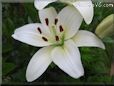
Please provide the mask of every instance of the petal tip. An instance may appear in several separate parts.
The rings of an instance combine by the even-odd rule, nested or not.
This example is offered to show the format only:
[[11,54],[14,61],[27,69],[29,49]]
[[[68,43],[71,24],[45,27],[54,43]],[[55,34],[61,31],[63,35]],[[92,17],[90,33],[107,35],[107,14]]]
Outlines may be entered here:
[[89,18],[84,18],[85,23],[89,25],[90,24],[92,23],[94,15],[94,12],[92,10],[91,16],[87,17]]
[[85,19],[85,23],[89,25],[90,24],[91,24],[93,17],[92,19],[88,21],[86,20]]
[[12,38],[16,40],[18,40],[18,37],[14,34],[10,36],[12,37]]
[[26,75],[26,78],[27,82],[31,82],[35,80],[31,80],[29,77],[28,79]]
[[35,78],[34,80],[26,70],[26,78],[27,82],[31,82],[35,80]]
[[46,6],[44,5],[39,6],[41,5],[39,5],[40,3],[43,4],[42,1],[38,0],[35,0],[34,2],[34,6],[37,10],[41,10]]
[[15,39],[15,34],[14,34],[12,35],[10,36]]
[[106,48],[104,44],[103,43],[102,49],[105,50]]
[[77,77],[77,75],[72,78],[77,79],[83,76],[84,76],[84,72],[80,73],[79,73]]
[[13,37],[15,35],[13,34],[10,36]]
[[99,47],[100,48],[104,50],[106,49],[105,45],[101,40],[101,43]]

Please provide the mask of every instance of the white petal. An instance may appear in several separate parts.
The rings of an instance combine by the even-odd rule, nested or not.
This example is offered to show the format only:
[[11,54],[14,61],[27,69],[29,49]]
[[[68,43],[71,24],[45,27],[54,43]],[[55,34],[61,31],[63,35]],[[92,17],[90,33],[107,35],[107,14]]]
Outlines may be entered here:
[[34,3],[34,4],[36,8],[36,9],[41,10],[46,6],[51,3],[56,1],[58,0],[35,0]]
[[55,48],[52,52],[52,59],[55,64],[62,70],[72,77],[74,78],[78,78],[84,75],[84,70],[81,62],[80,53],[78,49],[73,42],[74,41],[68,40],[70,41],[66,41],[64,46],[61,47],[61,46]]
[[75,8],[76,7],[70,6],[68,6],[62,9],[62,10],[57,17],[59,22],[58,23],[58,28],[61,24],[65,32],[65,39],[68,39],[74,36],[78,30],[81,24],[83,19],[80,14]]
[[93,47],[98,47],[104,49],[105,49],[105,47],[103,43],[97,36],[92,33],[88,31],[82,30],[80,30],[73,38],[73,39],[75,43],[78,47],[86,46],[90,47],[88,46]]
[[45,71],[48,67],[49,65],[52,61],[50,55],[51,57],[51,50],[54,48],[50,47],[46,47],[41,49],[37,52],[36,53],[32,58],[29,63],[26,71],[26,78],[28,82],[31,82],[40,77]]
[[48,8],[47,8],[39,11],[39,17],[42,23],[42,24],[47,26],[45,19],[46,19],[47,17],[48,21],[50,27],[53,23],[54,25],[55,16],[56,18],[57,14],[56,10],[52,7]]
[[41,24],[36,23],[34,24],[28,24],[21,27],[15,30],[14,35],[13,33],[12,37],[17,40],[28,44],[34,46],[38,46],[38,47],[51,45],[52,44],[48,42],[43,40],[42,37],[42,36],[37,29],[39,26],[42,31],[44,30]]
[[92,22],[93,16],[94,15],[93,12],[94,14],[93,9],[93,5],[91,0],[78,0],[74,3],[72,4],[76,7],[83,17],[86,23],[89,24]]

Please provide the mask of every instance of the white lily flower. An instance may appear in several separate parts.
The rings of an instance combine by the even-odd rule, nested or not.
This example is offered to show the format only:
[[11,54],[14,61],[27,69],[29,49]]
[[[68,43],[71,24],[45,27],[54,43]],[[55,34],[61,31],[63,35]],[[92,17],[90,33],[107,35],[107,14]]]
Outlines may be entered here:
[[49,4],[53,2],[58,1],[62,2],[67,3],[70,5],[72,5],[79,11],[81,15],[84,19],[87,24],[90,24],[92,21],[94,13],[93,11],[94,9],[93,10],[93,5],[91,0],[35,0],[34,4],[36,8],[36,9],[40,10],[47,6]]
[[105,47],[101,40],[98,38],[92,33],[88,31],[82,30],[78,30],[81,24],[83,19],[79,12],[72,6],[66,6],[57,16],[57,14],[56,10],[52,7],[45,9],[39,11],[39,15],[41,22],[41,24],[39,23],[28,24],[19,28],[15,30],[14,34],[11,36],[15,39],[28,44],[39,47],[45,47],[36,52],[36,53],[32,58],[27,68],[26,75],[27,81],[30,82],[36,79],[41,76],[52,62],[54,62],[59,68],[65,72],[70,76],[74,78],[78,78],[84,75],[84,70],[82,65],[80,53],[78,47],[85,46],[90,46],[97,47],[105,49]]

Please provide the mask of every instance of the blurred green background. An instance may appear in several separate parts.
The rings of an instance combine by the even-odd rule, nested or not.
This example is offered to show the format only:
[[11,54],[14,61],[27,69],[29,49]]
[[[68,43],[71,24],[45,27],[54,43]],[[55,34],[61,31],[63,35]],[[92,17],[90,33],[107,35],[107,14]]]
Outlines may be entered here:
[[[11,84],[9,85],[16,84],[23,84],[21,85],[28,84],[32,84],[30,85],[39,84],[91,84],[89,83],[96,84],[110,84],[114,83],[114,77],[110,76],[111,64],[114,59],[114,33],[112,36],[104,38],[103,41],[106,46],[106,50],[104,50],[97,48],[80,48],[81,55],[82,61],[85,71],[85,75],[79,79],[74,79],[70,77],[58,68],[56,65],[52,64],[49,67],[45,73],[39,78],[35,81],[31,83],[27,83],[25,76],[26,69],[29,62],[32,57],[35,53],[35,52],[39,50],[40,48],[33,47],[15,40],[11,37],[15,29],[26,24],[33,22],[40,22],[38,15],[38,11],[34,8],[34,4],[32,3],[3,3],[2,13],[3,22],[2,26],[3,26],[2,40],[3,45],[2,50],[2,58],[3,58],[2,62],[3,66],[2,67],[3,72],[2,81],[3,79],[2,84]],[[94,12],[94,17],[93,21],[90,25],[86,25],[84,21],[80,28],[81,29],[83,29],[88,30],[94,32],[97,26],[104,18],[113,13],[114,13],[114,8],[110,7],[94,7],[95,11]],[[55,7],[58,12],[65,6],[66,6],[66,4],[58,3],[53,3],[47,6],[47,7],[51,6]]]

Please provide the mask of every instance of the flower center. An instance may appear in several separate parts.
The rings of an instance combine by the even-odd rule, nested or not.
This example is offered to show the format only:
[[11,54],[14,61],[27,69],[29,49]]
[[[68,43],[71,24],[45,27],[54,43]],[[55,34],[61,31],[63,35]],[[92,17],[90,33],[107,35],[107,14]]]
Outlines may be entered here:
[[[56,45],[63,45],[64,43],[64,30],[61,24],[58,29],[57,26],[58,25],[52,25],[50,29],[53,37],[54,39],[53,38],[53,43]],[[56,24],[56,23],[55,22],[55,24]]]
[[[59,25],[59,27],[57,26],[58,20],[57,18],[55,19],[54,24],[50,25],[49,24],[49,19],[47,18],[45,18],[45,23],[49,28],[48,29],[50,30],[50,34],[49,35],[51,36],[47,37],[49,36],[42,36],[42,40],[44,40],[46,42],[52,42],[53,44],[54,45],[59,46],[64,44],[64,29],[62,25]],[[37,28],[37,29],[40,34],[42,35],[43,33],[40,27]]]

